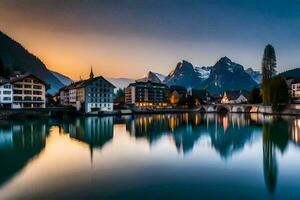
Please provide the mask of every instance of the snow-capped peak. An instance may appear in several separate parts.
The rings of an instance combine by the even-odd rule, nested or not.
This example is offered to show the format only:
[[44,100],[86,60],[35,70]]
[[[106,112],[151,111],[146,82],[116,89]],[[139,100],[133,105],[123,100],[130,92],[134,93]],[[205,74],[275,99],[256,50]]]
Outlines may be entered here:
[[209,67],[195,67],[194,69],[198,76],[201,80],[205,80],[205,79],[209,78],[211,70]]

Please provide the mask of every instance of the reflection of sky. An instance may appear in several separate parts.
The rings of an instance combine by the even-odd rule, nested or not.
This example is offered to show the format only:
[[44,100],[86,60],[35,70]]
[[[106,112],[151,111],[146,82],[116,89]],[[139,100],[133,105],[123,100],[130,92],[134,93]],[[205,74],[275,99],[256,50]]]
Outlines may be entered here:
[[[219,198],[225,195],[232,198],[238,195],[247,195],[254,198],[258,197],[267,198],[269,194],[266,190],[263,175],[262,131],[260,127],[253,128],[252,139],[245,143],[241,149],[233,154],[229,159],[224,159],[211,145],[211,138],[207,131],[195,142],[191,151],[187,154],[178,153],[171,134],[163,134],[154,144],[150,145],[146,138],[136,138],[129,133],[124,124],[114,124],[113,129],[113,138],[102,147],[94,149],[92,163],[89,144],[72,139],[68,133],[59,132],[58,127],[52,127],[46,141],[45,149],[36,157],[32,160],[9,182],[0,189],[0,194],[2,198],[34,197],[39,199],[45,197],[53,198],[58,197],[92,197],[97,194],[101,197],[115,197],[119,194],[139,197],[157,192],[179,198],[183,195],[202,194],[203,197],[212,197]],[[300,166],[299,147],[290,143],[288,147],[283,153],[276,151],[279,173],[276,193],[277,197],[292,197],[298,194],[300,173],[298,171]],[[169,194],[169,190],[178,191],[173,194]]]

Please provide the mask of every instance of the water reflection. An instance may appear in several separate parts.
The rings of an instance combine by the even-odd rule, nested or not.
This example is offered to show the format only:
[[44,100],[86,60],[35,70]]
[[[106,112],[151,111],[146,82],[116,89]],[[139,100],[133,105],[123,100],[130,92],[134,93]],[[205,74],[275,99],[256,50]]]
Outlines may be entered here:
[[[122,126],[126,129],[126,133],[133,139],[137,141],[141,140],[146,141],[151,153],[151,149],[161,144],[158,142],[167,140],[177,150],[177,154],[187,156],[195,154],[195,148],[202,149],[213,149],[217,154],[210,159],[219,159],[222,161],[230,162],[236,158],[241,159],[237,155],[245,150],[250,151],[252,143],[259,143],[262,151],[255,151],[261,155],[259,162],[263,167],[263,177],[267,191],[273,194],[277,189],[279,180],[278,175],[282,164],[278,158],[280,153],[281,158],[288,152],[290,145],[294,147],[298,148],[300,143],[300,120],[296,117],[282,117],[266,116],[253,114],[249,115],[237,114],[222,115],[208,114],[170,114],[166,115],[141,115],[122,117],[87,117],[83,118],[79,117],[67,118],[63,120],[53,119],[45,121],[11,122],[0,124],[0,188],[6,183],[14,179],[15,175],[23,170],[26,165],[32,161],[47,147],[47,140],[53,127],[59,127],[59,133],[68,135],[71,140],[82,143],[88,146],[92,162],[95,149],[99,152],[103,150],[105,146],[117,148],[111,144],[113,140],[118,140],[117,133],[115,127]],[[124,157],[128,156],[124,151]],[[253,163],[258,164],[255,159]],[[208,159],[201,162],[208,162]],[[238,166],[242,166],[240,162]]]
[[25,123],[15,123],[13,124],[9,123],[0,125],[0,158],[1,162],[0,167],[0,186],[8,180],[9,178],[15,174],[27,164],[27,162],[40,153],[45,146],[46,137],[49,131],[49,128],[46,124],[38,122],[29,122]]

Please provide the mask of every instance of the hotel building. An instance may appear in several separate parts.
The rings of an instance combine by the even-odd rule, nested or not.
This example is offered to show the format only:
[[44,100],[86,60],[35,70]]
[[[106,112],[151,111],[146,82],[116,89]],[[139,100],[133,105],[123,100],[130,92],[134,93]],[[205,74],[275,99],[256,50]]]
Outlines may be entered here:
[[24,75],[20,75],[10,79],[10,83],[12,88],[12,108],[45,108],[46,104],[46,100],[45,96],[46,90],[46,83],[35,76],[31,74],[28,74]]
[[165,107],[169,105],[169,88],[165,85],[160,83],[156,83],[148,81],[149,82],[137,82],[129,84],[129,85],[125,90],[125,103],[128,105],[133,105],[139,107]]

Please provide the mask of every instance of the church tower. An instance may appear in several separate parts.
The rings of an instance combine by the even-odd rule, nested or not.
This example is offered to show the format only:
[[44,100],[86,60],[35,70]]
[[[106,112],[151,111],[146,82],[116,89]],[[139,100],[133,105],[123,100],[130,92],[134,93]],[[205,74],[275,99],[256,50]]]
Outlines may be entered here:
[[94,75],[93,70],[91,65],[90,78],[90,79],[94,78]]

